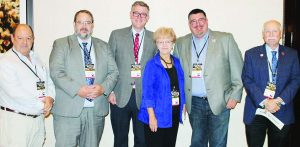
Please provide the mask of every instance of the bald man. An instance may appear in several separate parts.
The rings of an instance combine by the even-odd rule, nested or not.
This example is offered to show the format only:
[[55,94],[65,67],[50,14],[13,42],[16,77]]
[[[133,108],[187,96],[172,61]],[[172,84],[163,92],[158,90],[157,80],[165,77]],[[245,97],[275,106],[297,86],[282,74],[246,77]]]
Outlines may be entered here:
[[[243,83],[247,93],[244,111],[244,122],[246,126],[246,134],[247,142],[249,147],[262,147],[264,143],[266,134],[268,134],[268,147],[283,147],[287,145],[290,126],[294,121],[293,100],[300,84],[300,73],[298,55],[296,50],[280,45],[279,42],[281,38],[281,24],[275,20],[271,20],[264,23],[262,34],[265,44],[258,46],[246,51],[242,77]],[[267,118],[261,115],[256,115],[256,112],[262,112],[272,114],[285,125],[281,128],[276,126]]]
[[45,134],[44,117],[49,115],[54,101],[55,93],[54,85],[45,66],[32,50],[34,39],[33,31],[27,24],[21,24],[16,27],[14,34],[10,37],[13,43],[13,48],[6,52],[0,59],[0,108],[0,147],[42,147],[45,139]]

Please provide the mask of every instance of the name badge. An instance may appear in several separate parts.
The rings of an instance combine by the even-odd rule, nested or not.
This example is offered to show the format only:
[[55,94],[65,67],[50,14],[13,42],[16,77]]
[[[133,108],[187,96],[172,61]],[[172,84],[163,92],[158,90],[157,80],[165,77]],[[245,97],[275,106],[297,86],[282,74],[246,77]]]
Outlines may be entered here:
[[132,64],[131,67],[131,77],[134,78],[140,78],[141,76],[141,64]]
[[95,73],[94,64],[87,64],[85,67],[85,77],[88,78],[95,78]]
[[269,98],[274,98],[275,95],[276,85],[270,82],[269,81],[264,91],[264,97]]
[[194,78],[202,78],[201,74],[202,76],[202,66],[201,68],[202,64],[198,63],[194,63],[192,68],[192,72],[191,77]]
[[171,93],[172,97],[172,106],[178,106],[180,102],[179,99],[179,93],[176,89],[175,91],[175,87],[174,87]]
[[46,94],[45,87],[45,81],[38,81],[37,83],[36,81],[37,89],[37,94],[39,99],[43,101]]

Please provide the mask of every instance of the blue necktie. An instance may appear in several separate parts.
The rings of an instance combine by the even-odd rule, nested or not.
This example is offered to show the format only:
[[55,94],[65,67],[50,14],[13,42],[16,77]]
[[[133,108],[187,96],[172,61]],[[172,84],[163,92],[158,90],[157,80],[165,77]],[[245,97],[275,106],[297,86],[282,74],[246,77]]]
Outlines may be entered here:
[[[87,44],[89,43],[83,42],[82,45],[83,45],[84,57],[85,67],[87,67],[87,65],[92,64],[91,57],[90,58],[90,53],[87,48]],[[94,78],[86,78],[86,81],[87,85],[93,85],[94,81]],[[93,99],[85,98],[89,101],[93,101]]]
[[277,60],[278,62],[276,55],[277,51],[271,51],[272,53],[272,81],[275,85],[276,83],[276,76],[277,72],[276,74],[277,70]]

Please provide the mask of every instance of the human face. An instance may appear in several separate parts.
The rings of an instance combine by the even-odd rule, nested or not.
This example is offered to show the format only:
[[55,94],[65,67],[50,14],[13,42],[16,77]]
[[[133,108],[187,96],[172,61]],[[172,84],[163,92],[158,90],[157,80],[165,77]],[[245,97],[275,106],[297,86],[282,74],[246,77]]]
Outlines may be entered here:
[[85,13],[79,13],[76,18],[76,21],[74,23],[74,27],[76,35],[80,38],[84,40],[88,39],[92,34],[94,26],[92,19],[92,18],[89,14]]
[[279,42],[281,38],[281,32],[280,25],[278,23],[274,22],[271,21],[271,22],[266,23],[264,26],[263,34],[263,38],[266,44],[272,48],[273,49],[277,48],[279,44]]
[[136,5],[137,6],[133,6],[130,13],[130,17],[132,25],[135,30],[139,32],[140,31],[144,28],[149,19],[149,12],[147,8],[142,6]]
[[11,39],[13,43],[14,49],[20,53],[25,56],[29,56],[30,51],[33,45],[34,39],[31,29],[26,25],[19,25],[16,29],[14,35],[12,35]]
[[172,39],[168,38],[160,38],[156,40],[156,44],[159,50],[161,55],[170,55],[173,48],[174,42],[173,44]]
[[194,14],[190,15],[189,20],[189,27],[193,35],[194,35],[198,38],[202,38],[208,30],[208,21],[206,17],[205,17],[203,13],[196,13],[198,14]]

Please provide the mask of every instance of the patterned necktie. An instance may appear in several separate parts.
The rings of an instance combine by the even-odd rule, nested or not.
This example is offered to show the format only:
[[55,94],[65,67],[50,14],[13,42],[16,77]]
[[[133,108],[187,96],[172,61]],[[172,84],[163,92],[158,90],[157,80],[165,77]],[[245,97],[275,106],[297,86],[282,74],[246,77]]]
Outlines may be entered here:
[[[86,67],[90,64],[92,64],[91,57],[90,58],[90,53],[87,48],[87,44],[89,43],[83,42],[82,45],[83,45],[84,57],[85,67]],[[87,85],[93,85],[94,81],[94,78],[88,78],[87,76],[86,81]],[[93,99],[87,98],[86,99],[91,102],[92,100],[93,102]]]
[[135,62],[138,63],[138,59],[139,45],[139,33],[137,33],[135,34],[134,47],[134,52]]
[[272,81],[275,85],[276,83],[276,79],[277,65],[277,59],[276,55],[277,51],[271,51],[272,53]]
[[84,59],[85,65],[91,64],[92,62],[91,61],[90,54],[87,48],[87,44],[89,43],[84,42],[82,43],[83,47],[84,55]]

